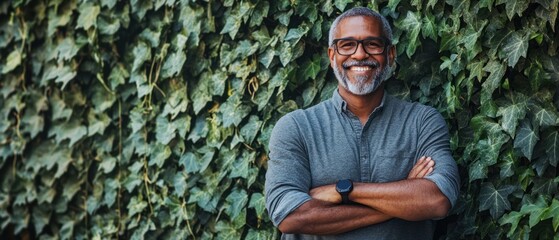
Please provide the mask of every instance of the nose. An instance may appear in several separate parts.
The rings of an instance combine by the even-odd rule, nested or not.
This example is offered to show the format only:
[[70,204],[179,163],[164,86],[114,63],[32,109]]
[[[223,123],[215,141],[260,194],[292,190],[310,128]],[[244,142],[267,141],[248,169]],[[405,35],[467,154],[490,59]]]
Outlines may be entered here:
[[352,58],[357,59],[365,59],[369,57],[369,55],[365,50],[362,42],[361,42],[357,44],[357,48],[355,52],[352,56]]

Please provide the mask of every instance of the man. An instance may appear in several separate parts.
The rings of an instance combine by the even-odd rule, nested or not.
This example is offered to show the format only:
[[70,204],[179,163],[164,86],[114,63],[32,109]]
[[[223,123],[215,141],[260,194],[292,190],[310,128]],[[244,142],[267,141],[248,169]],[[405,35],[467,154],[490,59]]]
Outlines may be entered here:
[[270,140],[268,170],[266,176],[266,206],[272,221],[283,234],[281,239],[432,239],[435,227],[434,219],[444,218],[455,203],[459,193],[459,178],[457,168],[450,152],[448,131],[443,118],[435,109],[416,103],[408,103],[385,94],[383,82],[389,78],[396,53],[395,46],[391,45],[392,31],[385,17],[366,8],[354,8],[340,15],[333,23],[330,30],[328,55],[339,84],[331,99],[305,110],[297,110],[281,118],[275,126]]

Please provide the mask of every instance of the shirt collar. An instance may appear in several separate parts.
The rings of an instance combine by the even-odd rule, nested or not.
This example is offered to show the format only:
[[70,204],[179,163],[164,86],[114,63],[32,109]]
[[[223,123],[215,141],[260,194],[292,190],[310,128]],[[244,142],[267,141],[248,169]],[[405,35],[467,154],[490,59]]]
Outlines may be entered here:
[[[332,99],[334,104],[335,108],[339,113],[348,111],[347,106],[347,102],[343,99],[339,93],[338,89],[336,88],[333,93]],[[371,114],[371,115],[382,110],[385,104],[386,99],[388,94],[387,94],[386,90],[382,90],[384,91],[383,97],[380,104],[377,108],[375,108]]]

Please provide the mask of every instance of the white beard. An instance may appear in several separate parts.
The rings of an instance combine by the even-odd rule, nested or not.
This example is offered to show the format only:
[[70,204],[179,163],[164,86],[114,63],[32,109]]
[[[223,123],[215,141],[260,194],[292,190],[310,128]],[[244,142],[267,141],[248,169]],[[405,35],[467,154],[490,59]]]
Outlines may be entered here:
[[334,57],[334,66],[333,70],[336,77],[340,85],[350,92],[356,95],[366,95],[373,92],[377,90],[380,85],[391,77],[392,73],[392,66],[388,65],[381,70],[374,73],[371,77],[361,76],[354,76],[356,82],[352,83],[349,79],[347,75],[347,70],[340,71],[340,68],[337,63]]

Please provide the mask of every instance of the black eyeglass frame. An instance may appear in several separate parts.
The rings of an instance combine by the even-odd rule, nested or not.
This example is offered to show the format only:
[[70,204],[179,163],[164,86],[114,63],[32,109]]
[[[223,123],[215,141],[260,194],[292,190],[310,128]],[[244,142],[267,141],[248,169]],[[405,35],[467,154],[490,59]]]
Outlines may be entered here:
[[[361,40],[359,40],[352,38],[342,38],[334,39],[332,43],[336,51],[339,55],[345,56],[349,56],[354,55],[357,50],[360,43],[363,47],[363,49],[367,54],[372,55],[377,55],[384,54],[386,51],[391,45],[390,41],[385,37],[369,37]],[[354,51],[350,54],[344,54],[340,53],[337,44],[337,42],[343,40],[348,40],[355,41],[358,43],[357,44]],[[364,41],[368,41],[370,40],[381,40],[384,45],[382,52],[378,53],[369,53],[365,47],[364,46]]]

